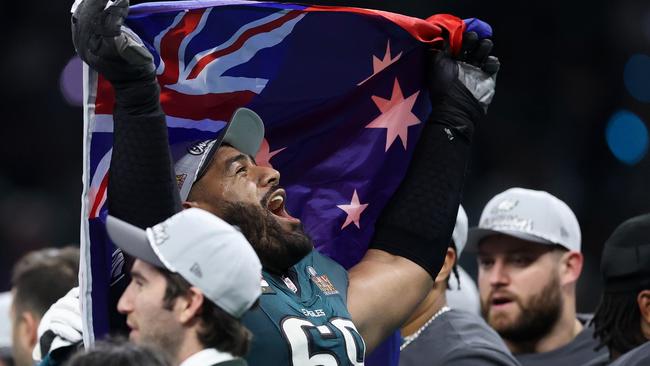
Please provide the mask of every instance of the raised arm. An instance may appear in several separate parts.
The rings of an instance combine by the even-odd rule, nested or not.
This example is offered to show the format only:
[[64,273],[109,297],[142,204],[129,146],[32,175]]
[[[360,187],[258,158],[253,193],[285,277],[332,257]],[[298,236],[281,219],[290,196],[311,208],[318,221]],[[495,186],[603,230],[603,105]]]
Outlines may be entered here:
[[128,12],[129,0],[118,0],[106,7],[108,0],[84,0],[74,10],[72,21],[73,43],[81,59],[110,82],[115,92],[113,148],[110,167],[108,191],[108,208],[112,215],[141,227],[151,226],[166,219],[182,209],[173,169],[164,114],[159,103],[159,90],[152,56],[135,35],[122,26]]
[[348,305],[353,320],[363,337],[369,351],[403,323],[431,289],[433,281],[442,265],[447,247],[450,241],[460,199],[475,126],[486,111],[494,93],[495,80],[499,65],[497,58],[488,57],[493,44],[489,39],[478,40],[476,33],[466,33],[460,58],[465,62],[458,62],[445,51],[434,51],[428,62],[433,110],[430,118],[424,128],[405,178],[377,221],[371,247],[360,263],[351,269],[349,276]]

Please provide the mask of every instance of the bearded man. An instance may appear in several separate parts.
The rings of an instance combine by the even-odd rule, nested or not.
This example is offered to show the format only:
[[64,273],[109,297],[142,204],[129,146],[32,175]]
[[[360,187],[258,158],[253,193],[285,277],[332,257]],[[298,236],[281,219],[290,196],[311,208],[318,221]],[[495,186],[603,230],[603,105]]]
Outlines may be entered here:
[[581,253],[581,232],[576,216],[564,202],[546,192],[519,188],[511,188],[497,195],[488,202],[482,213],[478,227],[470,229],[467,249],[478,249],[478,279],[482,313],[486,320],[504,340],[509,349],[522,365],[581,365],[601,356],[605,351],[594,351],[597,344],[593,338],[593,329],[585,325],[589,319],[576,315],[576,284],[583,266],[583,257]]
[[[151,54],[122,25],[128,11],[128,1],[83,0],[73,14],[73,41],[80,58],[110,82],[115,91],[114,134],[108,190],[108,205],[111,215],[140,227],[146,227],[166,219],[182,208],[198,207],[213,213],[240,228],[255,250],[263,266],[260,307],[247,313],[242,320],[255,336],[247,359],[250,365],[363,365],[366,350],[371,350],[402,324],[429,291],[442,264],[454,225],[475,125],[484,114],[493,97],[498,60],[489,56],[493,45],[489,39],[479,40],[476,33],[465,35],[461,63],[444,51],[432,52],[427,60],[432,114],[422,133],[405,179],[378,220],[371,247],[361,261],[348,272],[328,258],[315,251],[310,239],[301,229],[300,221],[285,210],[286,193],[280,186],[280,172],[257,164],[254,159],[263,137],[263,123],[255,113],[246,109],[236,111],[229,123],[216,138],[193,147],[183,159],[172,166],[164,114],[159,103],[160,91]],[[178,190],[178,173],[185,174],[183,181],[190,183]]]

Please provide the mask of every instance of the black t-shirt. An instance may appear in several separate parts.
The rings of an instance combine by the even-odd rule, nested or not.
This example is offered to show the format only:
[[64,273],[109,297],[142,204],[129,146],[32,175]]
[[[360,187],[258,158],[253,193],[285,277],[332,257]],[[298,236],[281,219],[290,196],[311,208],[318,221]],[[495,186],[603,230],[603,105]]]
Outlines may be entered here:
[[584,326],[583,330],[569,343],[557,349],[547,352],[539,353],[517,354],[514,355],[522,366],[537,366],[560,365],[583,365],[593,361],[595,359],[602,359],[603,355],[608,355],[607,349],[603,347],[598,351],[594,351],[598,344],[593,335],[593,328],[586,325],[592,316],[578,315],[578,319]]

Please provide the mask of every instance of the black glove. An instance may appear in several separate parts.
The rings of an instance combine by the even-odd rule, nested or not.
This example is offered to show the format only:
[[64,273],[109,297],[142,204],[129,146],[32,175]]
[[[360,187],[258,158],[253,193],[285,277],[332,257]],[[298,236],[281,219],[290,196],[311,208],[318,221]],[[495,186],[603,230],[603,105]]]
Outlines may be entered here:
[[128,13],[129,0],[117,0],[113,2],[106,0],[83,0],[73,9],[72,22],[72,37],[75,48],[81,59],[96,71],[103,75],[114,86],[118,106],[122,111],[132,114],[145,114],[159,111],[159,88],[156,81],[155,68],[152,55],[133,32],[122,26]]
[[[462,93],[453,90],[466,88],[478,103],[485,113],[494,95],[497,73],[500,67],[499,60],[490,54],[494,45],[490,39],[479,39],[477,32],[465,32],[463,36],[461,51],[456,57],[452,56],[448,44],[441,50],[430,50],[427,63],[428,69],[427,73],[431,100],[434,107],[448,98],[450,92],[454,94],[453,98],[463,101]],[[468,105],[465,109],[474,109]]]

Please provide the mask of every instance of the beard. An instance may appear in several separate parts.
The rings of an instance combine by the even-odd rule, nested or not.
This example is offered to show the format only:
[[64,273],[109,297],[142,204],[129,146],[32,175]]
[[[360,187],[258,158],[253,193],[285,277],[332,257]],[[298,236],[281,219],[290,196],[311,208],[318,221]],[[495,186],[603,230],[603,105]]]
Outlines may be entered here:
[[513,299],[519,307],[520,311],[519,315],[512,321],[499,322],[499,316],[495,317],[490,317],[490,312],[492,295],[489,296],[486,302],[481,301],[481,311],[484,318],[490,325],[503,339],[516,344],[533,344],[548,334],[558,321],[563,307],[563,301],[558,277],[554,276],[550,282],[544,287],[540,293],[530,297],[530,299],[524,303],[518,296]]
[[250,203],[221,201],[217,203],[210,203],[214,207],[218,207],[217,215],[230,224],[238,227],[254,249],[265,269],[277,273],[284,273],[313,250],[313,243],[311,239],[304,231],[301,224],[294,224],[288,229],[283,228],[269,211],[265,208],[271,195],[276,189],[271,189],[258,205]]

